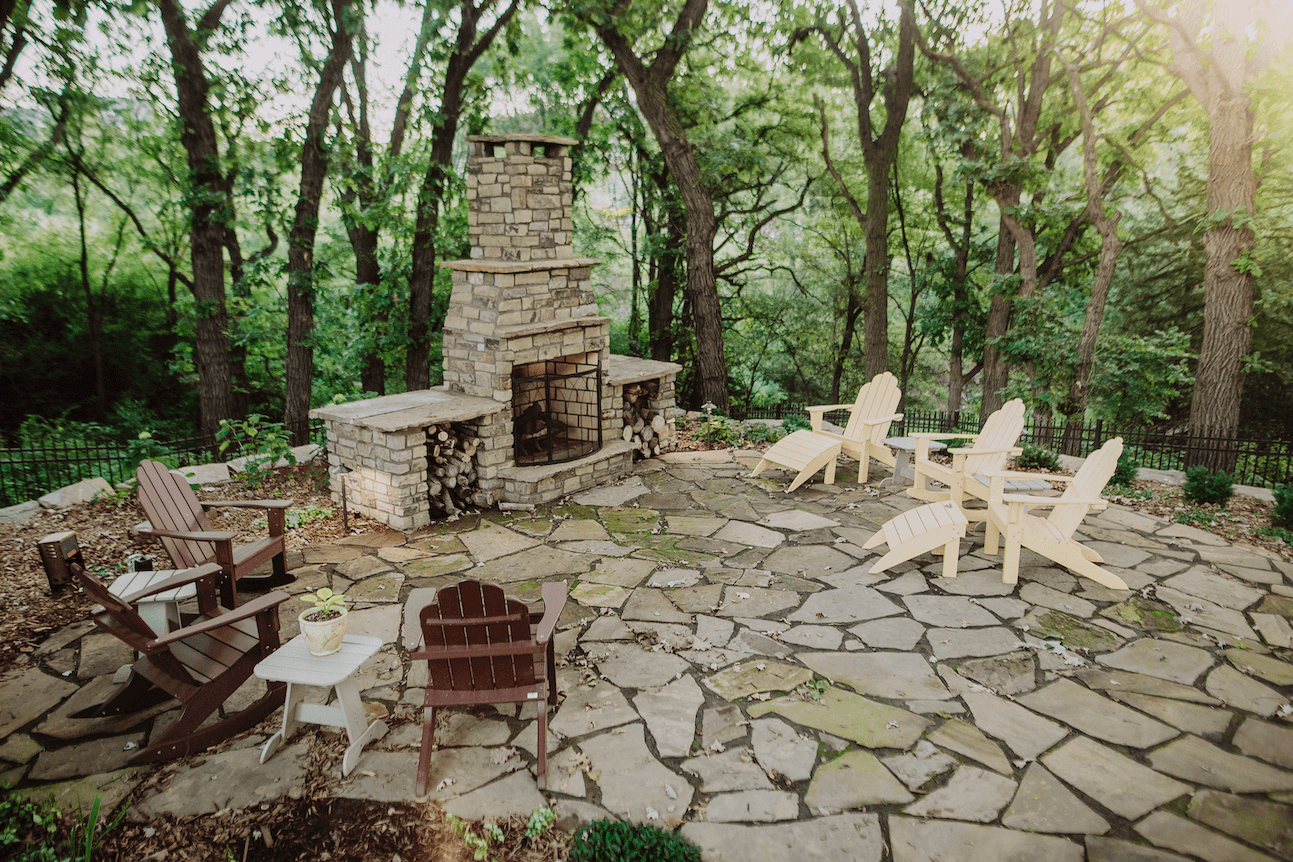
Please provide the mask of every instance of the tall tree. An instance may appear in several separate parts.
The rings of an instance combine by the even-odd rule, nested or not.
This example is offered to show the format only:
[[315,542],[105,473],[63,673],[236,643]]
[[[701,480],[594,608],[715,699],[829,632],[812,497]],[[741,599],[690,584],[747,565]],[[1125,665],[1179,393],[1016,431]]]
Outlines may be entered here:
[[[1253,285],[1251,254],[1257,243],[1251,224],[1256,208],[1257,179],[1252,157],[1256,108],[1251,87],[1289,39],[1293,22],[1260,0],[1209,3],[1204,0],[1185,0],[1168,8],[1137,0],[1142,14],[1167,28],[1173,68],[1202,106],[1209,120],[1207,193],[1208,229],[1203,241],[1206,258],[1204,277],[1204,329],[1190,411],[1191,437],[1234,438],[1238,430],[1245,361],[1252,343]],[[1215,470],[1234,470],[1238,451],[1232,446],[1191,446],[1187,451],[1186,466],[1202,465]],[[1268,20],[1259,20],[1258,12],[1264,7],[1272,14]]]
[[352,51],[353,29],[350,0],[331,0],[331,44],[314,91],[303,139],[299,188],[292,227],[289,234],[287,290],[288,311],[285,422],[295,445],[307,443],[309,431],[308,414],[310,407],[314,368],[314,292],[316,284],[314,252],[322,190],[328,166],[328,156],[323,137],[329,122],[334,98]]
[[637,104],[655,138],[672,181],[677,186],[685,211],[686,241],[686,301],[690,306],[696,343],[696,368],[700,399],[714,403],[724,414],[730,409],[721,306],[714,263],[714,243],[718,230],[712,191],[704,179],[698,158],[688,138],[687,127],[669,91],[680,64],[703,24],[709,0],[685,0],[668,32],[655,49],[639,52],[625,30],[633,12],[633,0],[613,0],[608,4],[576,7],[578,17],[592,27],[610,51],[636,96]]
[[[873,34],[864,27],[856,0],[846,0],[847,17],[833,24],[822,20],[804,32],[817,34],[847,71],[854,97],[858,138],[867,179],[865,211],[830,157],[825,107],[818,99],[824,159],[866,238],[864,315],[865,343],[865,372],[868,379],[887,370],[888,354],[888,277],[889,271],[888,232],[890,176],[898,153],[899,141],[913,90],[914,60],[917,31],[914,14],[909,2],[901,5],[896,48],[883,68],[873,68]],[[877,94],[883,95],[884,122],[878,127],[872,114]]]

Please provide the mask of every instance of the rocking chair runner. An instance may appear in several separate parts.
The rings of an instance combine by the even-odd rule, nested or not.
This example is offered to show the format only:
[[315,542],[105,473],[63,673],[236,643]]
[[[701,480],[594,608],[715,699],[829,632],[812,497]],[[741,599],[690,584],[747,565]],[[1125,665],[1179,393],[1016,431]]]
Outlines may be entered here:
[[[101,629],[116,636],[139,653],[126,682],[104,703],[78,712],[73,717],[86,718],[125,714],[150,708],[173,697],[181,701],[181,716],[148,746],[129,759],[131,764],[164,760],[196,752],[255,725],[283,703],[284,684],[270,683],[267,693],[249,706],[204,727],[204,723],[252,674],[256,664],[276,650],[280,643],[278,605],[290,597],[284,592],[272,592],[230,612],[216,604],[216,580],[221,568],[213,563],[183,572],[134,595],[118,598],[103,583],[76,564],[71,567],[87,595],[104,606],[93,622]],[[199,614],[185,617],[181,629],[159,636],[139,616],[130,602],[190,583],[196,584]]]
[[538,748],[536,776],[540,789],[546,789],[547,707],[556,705],[555,654],[551,636],[568,597],[565,583],[543,583],[541,592],[545,610],[540,618],[518,599],[507,597],[499,586],[468,579],[438,590],[436,601],[423,607],[418,614],[423,639],[420,648],[410,649],[410,659],[429,661],[429,680],[425,693],[424,727],[418,767],[416,794],[422,796],[427,788],[437,709],[446,706],[534,701],[538,707]]
[[[158,539],[171,558],[176,568],[187,568],[211,562],[217,563],[221,569],[220,589],[222,605],[233,608],[237,603],[236,582],[267,561],[272,561],[273,576],[258,580],[258,586],[267,589],[290,583],[296,579],[286,572],[284,538],[285,510],[292,504],[292,500],[261,500],[199,501],[184,477],[171,472],[162,463],[144,460],[137,469],[140,503],[150,522],[151,528],[140,530],[141,535]],[[259,508],[267,512],[269,535],[251,543],[234,546],[235,533],[216,530],[204,510],[219,507]]]

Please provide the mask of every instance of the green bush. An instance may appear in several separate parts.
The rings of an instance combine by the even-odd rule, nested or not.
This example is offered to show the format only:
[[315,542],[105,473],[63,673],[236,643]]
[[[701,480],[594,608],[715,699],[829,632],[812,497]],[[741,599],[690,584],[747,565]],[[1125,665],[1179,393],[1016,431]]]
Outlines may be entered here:
[[694,439],[714,445],[736,446],[742,440],[740,424],[725,417],[715,416],[706,420],[693,434]]
[[797,430],[805,430],[810,429],[811,425],[809,418],[801,414],[793,414],[783,418],[782,423],[782,429],[787,434],[792,433]]
[[1118,460],[1113,474],[1108,485],[1129,487],[1136,477],[1138,469],[1137,459],[1132,449],[1128,448],[1123,451]]
[[1233,495],[1233,478],[1225,472],[1210,473],[1203,465],[1186,469],[1187,478],[1183,486],[1184,497],[1191,502],[1224,505]]
[[1274,527],[1281,528],[1293,528],[1293,486],[1282,484],[1276,486],[1274,490],[1274,507],[1271,517],[1271,522]]
[[1028,442],[1024,442],[1021,447],[1023,451],[1016,459],[1016,463],[1019,468],[1032,468],[1053,471],[1059,471],[1060,467],[1057,454],[1052,451]]
[[760,422],[751,422],[747,421],[743,426],[743,430],[744,438],[748,441],[758,443],[768,443],[775,442],[780,436],[776,430],[768,425]]
[[589,822],[577,832],[567,862],[701,862],[700,849],[679,834],[650,825],[602,819]]

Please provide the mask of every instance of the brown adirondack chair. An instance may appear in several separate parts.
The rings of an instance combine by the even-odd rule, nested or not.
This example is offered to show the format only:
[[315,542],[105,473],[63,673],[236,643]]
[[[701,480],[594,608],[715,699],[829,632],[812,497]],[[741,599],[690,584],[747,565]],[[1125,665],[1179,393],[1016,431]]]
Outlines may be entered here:
[[[87,595],[104,607],[94,617],[95,625],[131,646],[139,655],[126,682],[107,701],[74,714],[78,719],[139,712],[176,697],[181,703],[180,717],[159,736],[129,759],[130,763],[160,761],[193,753],[256,725],[283,702],[285,685],[271,682],[266,694],[247,707],[208,724],[204,724],[252,674],[256,664],[276,650],[280,643],[278,605],[290,597],[282,591],[271,592],[231,611],[216,604],[216,582],[221,570],[217,564],[208,564],[181,573],[132,596],[116,597],[94,576],[75,564],[71,568]],[[139,616],[130,602],[189,583],[197,584],[198,614],[184,617],[181,629],[158,636]]]
[[[285,510],[292,504],[292,500],[259,500],[199,501],[184,477],[171,472],[160,462],[144,460],[137,469],[139,500],[150,522],[150,527],[139,531],[141,535],[159,540],[171,558],[176,569],[185,569],[211,562],[218,564],[221,570],[220,591],[222,605],[232,608],[237,604],[237,582],[267,561],[272,561],[273,576],[257,579],[257,588],[269,589],[290,583],[296,579],[286,572],[284,538]],[[269,536],[242,545],[234,545],[235,533],[217,530],[206,515],[206,509],[221,507],[258,508],[267,511]]]
[[555,656],[552,635],[567,598],[567,584],[548,582],[540,587],[544,606],[542,615],[532,612],[521,600],[506,596],[501,587],[470,579],[439,589],[435,602],[425,605],[419,612],[421,644],[410,650],[410,659],[429,661],[429,680],[425,693],[424,727],[417,776],[417,795],[426,793],[437,709],[444,706],[535,702],[538,707],[538,747],[536,777],[539,787],[546,789],[547,707],[556,705]]
[[[824,484],[833,484],[837,457],[842,453],[859,461],[858,483],[865,483],[869,476],[869,461],[873,458],[893,468],[896,463],[896,456],[883,442],[893,421],[901,421],[904,415],[895,412],[901,399],[896,376],[884,371],[862,386],[854,403],[850,405],[821,405],[808,407],[811,430],[795,431],[780,440],[763,453],[751,476],[756,476],[770,464],[777,464],[800,471],[786,491],[792,491],[824,467]],[[848,408],[850,416],[846,429],[839,434],[823,430],[823,416],[827,411]]]

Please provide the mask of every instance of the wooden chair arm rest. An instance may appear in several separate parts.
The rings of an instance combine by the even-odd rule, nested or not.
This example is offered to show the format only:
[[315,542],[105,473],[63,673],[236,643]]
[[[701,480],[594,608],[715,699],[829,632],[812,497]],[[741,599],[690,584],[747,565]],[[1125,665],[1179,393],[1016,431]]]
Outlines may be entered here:
[[1012,447],[990,448],[976,448],[978,447],[948,449],[947,452],[955,458],[961,458],[978,455],[995,454],[1006,453],[1012,455],[1017,455],[1021,453],[1022,449],[1011,446]]
[[979,434],[967,433],[950,433],[928,432],[913,432],[905,435],[914,439],[971,439],[976,438]]
[[1060,505],[1070,505],[1079,504],[1101,509],[1107,507],[1108,502],[1100,498],[1080,498],[1046,497],[1018,494],[1006,494],[1001,499],[1007,503],[1034,506],[1045,506],[1052,507]]
[[837,404],[833,405],[817,405],[804,408],[808,413],[822,413],[834,410],[845,409],[851,409],[856,405],[850,404]]
[[179,531],[153,528],[151,529],[138,531],[141,536],[160,538],[172,538],[186,540],[221,542],[232,542],[238,534],[232,531]]
[[563,582],[550,582],[542,584],[541,593],[545,608],[544,616],[540,622],[536,634],[536,643],[540,645],[546,644],[552,635],[558,620],[566,604],[568,591],[567,585]]
[[905,415],[901,413],[898,413],[887,416],[879,417],[871,417],[857,420],[859,425],[868,426],[872,426],[902,421]]
[[990,479],[995,478],[1033,480],[1052,482],[1072,482],[1076,477],[1043,473],[1035,473],[1015,471],[986,471],[982,474]]
[[122,601],[132,604],[143,598],[208,578],[220,573],[221,567],[215,563],[207,563],[200,566],[179,572],[172,577],[139,591],[120,597]]
[[155,639],[153,643],[160,647],[227,626],[233,623],[259,615],[273,609],[291,597],[287,593],[280,591],[274,591],[220,615],[180,629]]
[[222,507],[243,508],[278,509],[286,509],[294,504],[294,500],[221,500],[217,501],[198,501],[203,509]]

